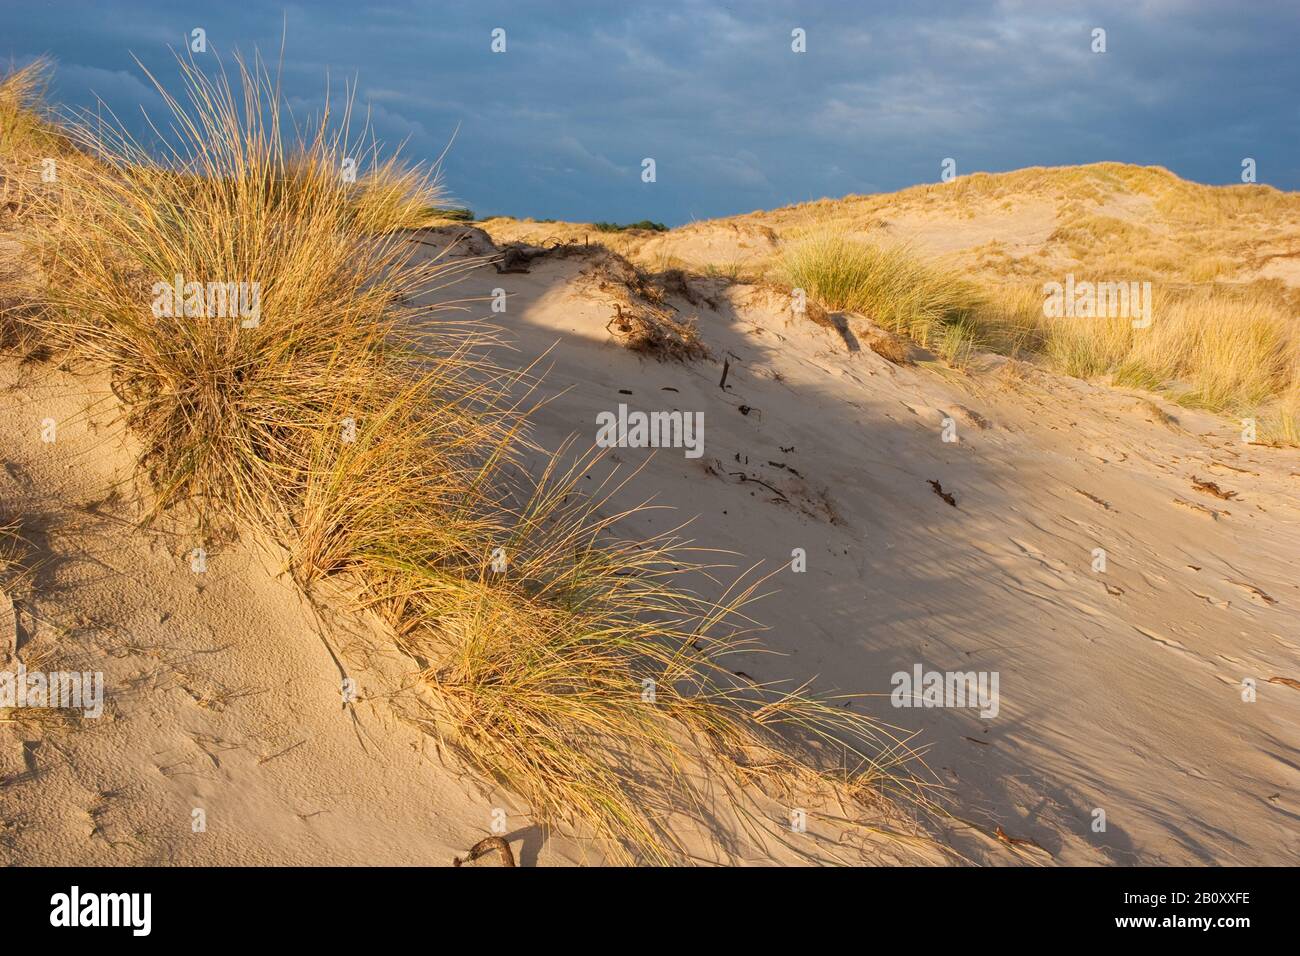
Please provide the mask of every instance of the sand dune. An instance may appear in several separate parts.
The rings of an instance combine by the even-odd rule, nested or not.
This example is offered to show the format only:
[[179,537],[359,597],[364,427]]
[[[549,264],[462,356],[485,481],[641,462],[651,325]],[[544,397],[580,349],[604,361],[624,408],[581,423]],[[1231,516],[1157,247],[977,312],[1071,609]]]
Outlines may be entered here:
[[[872,335],[869,321],[848,317],[849,338],[792,317],[770,290],[719,280],[696,280],[668,305],[697,323],[713,360],[692,364],[656,362],[616,348],[606,330],[616,302],[591,291],[588,259],[580,257],[535,260],[529,275],[473,275],[465,285],[486,295],[499,286],[512,298],[503,322],[525,357],[552,350],[537,430],[551,448],[568,434],[590,435],[597,413],[624,403],[643,410],[704,409],[705,455],[693,461],[674,448],[655,451],[638,485],[677,511],[646,515],[644,532],[690,517],[692,537],[780,569],[800,547],[808,554],[806,573],[780,572],[777,594],[760,604],[773,654],[739,659],[735,667],[763,680],[819,679],[842,692],[874,695],[853,704],[920,737],[931,769],[952,792],[954,812],[986,829],[1034,841],[1047,852],[1019,851],[1061,863],[1287,862],[1296,859],[1291,748],[1300,695],[1269,678],[1295,673],[1300,642],[1293,607],[1300,590],[1287,569],[1300,544],[1296,454],[1242,445],[1233,422],[1161,403],[1147,395],[1052,376],[1013,361],[990,357],[967,375],[930,361],[903,367],[854,344]],[[970,710],[891,708],[889,675],[918,663],[942,671],[991,670],[1001,674],[1002,711],[993,721]],[[948,836],[983,861],[1006,859],[1005,851],[963,846],[960,834]],[[612,462],[640,465],[651,452],[620,448]],[[1261,683],[1256,703],[1242,702],[1241,682],[1251,676]],[[1095,548],[1106,549],[1106,572],[1093,571]],[[955,422],[956,442],[942,441],[944,418]],[[955,496],[954,508],[935,495],[931,480]],[[1106,813],[1106,832],[1091,830],[1097,808]],[[724,357],[730,365],[726,389],[718,387]],[[1223,500],[1204,488],[1210,481],[1232,498]]]
[[[602,411],[702,411],[702,455],[675,448],[614,448],[589,477],[642,468],[627,496],[669,506],[633,515],[628,533],[643,536],[689,522],[690,538],[775,572],[770,595],[753,607],[772,653],[735,656],[727,665],[759,682],[816,682],[922,747],[926,775],[950,816],[922,814],[909,824],[936,843],[931,851],[813,826],[814,839],[732,851],[741,821],[687,839],[699,862],[1294,863],[1297,859],[1294,745],[1300,693],[1280,679],[1300,676],[1299,586],[1290,570],[1300,549],[1300,460],[1294,451],[1243,445],[1234,422],[1142,394],[1061,377],[994,355],[958,372],[916,347],[901,365],[866,346],[880,332],[862,315],[837,316],[824,327],[794,316],[773,288],[694,272],[666,290],[661,308],[693,324],[707,357],[671,362],[627,349],[612,324],[630,295],[603,249],[572,246],[536,255],[515,273],[481,265],[454,289],[458,297],[507,295],[500,362],[518,367],[544,355],[534,438],[543,448],[591,444]],[[5,506],[39,547],[39,585],[18,602],[15,659],[103,670],[110,688],[103,722],[6,722],[0,762],[0,853],[27,863],[448,863],[490,832],[493,811],[507,810],[506,838],[523,864],[599,862],[600,850],[570,834],[540,831],[506,789],[473,779],[415,726],[422,703],[413,665],[341,591],[309,599],[291,583],[273,543],[246,538],[214,549],[204,574],[189,564],[194,541],[181,527],[137,528],[141,504],[131,482],[134,453],[105,378],[5,360]],[[997,672],[1001,694],[995,719],[972,708],[892,707],[892,674],[924,670]],[[719,224],[649,238],[640,252],[725,261],[730,254],[768,255],[780,240],[768,230]],[[499,250],[485,232],[454,226],[421,233],[428,254],[493,256]],[[970,246],[999,233],[978,216],[933,242]],[[497,242],[526,238],[521,227],[485,224]],[[40,420],[63,422],[56,444],[41,442]],[[338,683],[357,679],[360,700],[344,704]],[[1256,680],[1257,700],[1243,702],[1242,680]],[[203,810],[206,832],[194,834],[194,810]],[[807,570],[790,569],[799,548]]]
[[988,280],[1008,281],[1070,271],[1145,274],[1182,281],[1278,279],[1292,286],[1300,284],[1300,259],[1295,252],[1300,235],[1300,204],[1294,195],[1259,186],[1211,187],[1187,181],[1160,167],[1098,162],[1092,165],[1027,169],[1001,174],[976,173],[948,183],[924,184],[894,193],[827,199],[690,224],[660,234],[638,230],[610,235],[589,224],[544,222],[499,218],[482,224],[500,242],[597,239],[643,265],[656,268],[680,265],[697,272],[756,274],[772,264],[785,243],[830,228],[865,241],[909,246],[926,257]]

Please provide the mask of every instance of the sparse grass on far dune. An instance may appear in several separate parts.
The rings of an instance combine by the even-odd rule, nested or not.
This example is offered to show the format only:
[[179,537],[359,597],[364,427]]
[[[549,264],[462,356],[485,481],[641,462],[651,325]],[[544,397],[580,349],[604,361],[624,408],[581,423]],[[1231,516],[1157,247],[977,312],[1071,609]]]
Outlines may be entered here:
[[1292,444],[1296,429],[1295,396],[1300,379],[1300,324],[1292,317],[1284,299],[1270,289],[1217,284],[1173,290],[1154,288],[1150,328],[1135,328],[1131,317],[1045,317],[1042,288],[1023,284],[992,289],[979,318],[984,340],[1015,344],[998,350],[1008,354],[1039,355],[1054,369],[1081,378],[1110,376],[1114,384],[1164,392],[1180,404],[1243,417],[1259,417],[1264,440]]
[[[758,686],[731,673],[722,662],[754,628],[743,610],[756,588],[739,585],[712,601],[687,591],[684,575],[705,572],[671,541],[621,541],[615,535],[608,494],[585,502],[579,484],[594,462],[582,458],[521,487],[517,454],[527,443],[515,388],[522,374],[490,367],[478,355],[493,333],[480,325],[452,324],[439,309],[412,304],[452,276],[452,266],[418,258],[400,233],[412,210],[442,205],[433,183],[390,162],[372,164],[369,199],[338,175],[347,148],[325,117],[306,131],[283,127],[278,93],[264,69],[239,62],[235,84],[181,64],[186,98],[174,100],[159,84],[180,139],[161,163],[122,133],[81,125],[72,134],[101,160],[77,169],[45,205],[34,249],[50,281],[34,326],[69,357],[107,369],[143,451],[140,465],[154,489],[157,508],[183,506],[197,513],[202,529],[234,525],[269,533],[289,549],[296,578],[307,588],[323,576],[347,574],[393,627],[394,638],[416,658],[434,701],[426,724],[474,766],[526,798],[536,819],[597,839],[615,861],[676,862],[687,858],[673,823],[734,813],[753,842],[782,838],[780,813],[753,814],[764,794],[850,817],[866,803],[888,817],[882,795],[895,781],[916,792],[897,768],[907,752],[871,721],[808,695]],[[195,283],[259,283],[261,313],[255,325],[199,307],[158,312],[158,289],[178,276]],[[492,564],[498,547],[507,563],[503,572]]]
[[879,248],[833,231],[790,242],[784,258],[785,280],[802,289],[827,308],[857,312],[940,353],[951,364],[962,365],[978,350],[1044,360],[1051,368],[1081,378],[1109,376],[1116,384],[1166,392],[1184,405],[1260,420],[1262,440],[1293,444],[1297,429],[1295,394],[1300,377],[1300,323],[1291,315],[1289,300],[1266,283],[1246,287],[1216,284],[1171,289],[1154,284],[1150,328],[1134,328],[1133,317],[1046,317],[1041,285],[977,286],[950,271],[928,265],[904,247]]
[[973,281],[1001,281],[1009,275],[1034,278],[1045,268],[1059,275],[1069,271],[1178,282],[1250,279],[1269,256],[1290,254],[1300,240],[1300,195],[1261,184],[1212,186],[1186,181],[1162,167],[1099,163],[1057,168],[1034,167],[1003,173],[974,172],[949,181],[917,185],[894,193],[826,199],[746,215],[735,219],[775,230],[785,242],[794,242],[808,229],[875,234],[938,218],[961,227],[967,220],[980,219],[979,235],[1002,229],[1011,238],[1028,222],[1054,215],[1056,226],[1049,238],[1029,255],[989,259],[970,246],[958,259]]

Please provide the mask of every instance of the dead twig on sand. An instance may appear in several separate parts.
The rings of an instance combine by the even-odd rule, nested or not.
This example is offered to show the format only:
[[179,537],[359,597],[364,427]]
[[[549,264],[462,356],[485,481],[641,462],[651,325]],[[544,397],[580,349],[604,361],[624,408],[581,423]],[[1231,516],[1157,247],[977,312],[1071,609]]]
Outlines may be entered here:
[[1011,837],[1004,831],[1000,825],[997,825],[995,829],[995,836],[1002,842],[1014,848],[1023,847],[1027,847],[1039,850],[1050,855],[1048,851],[1035,841],[1031,839],[1026,839]]
[[1212,495],[1222,500],[1231,500],[1237,497],[1237,492],[1223,489],[1216,483],[1212,481],[1204,481],[1193,475],[1191,478],[1192,485],[1195,490]]
[[952,507],[957,507],[954,495],[944,491],[940,482],[936,480],[929,480],[928,482],[935,494]]
[[502,837],[495,836],[482,839],[472,847],[465,858],[455,857],[453,861],[453,866],[458,867],[475,860],[495,849],[499,852],[502,866],[512,868],[516,867],[514,857],[509,845]]
[[780,491],[764,481],[755,477],[750,476],[743,472],[729,472],[729,476],[739,478],[741,483],[750,482],[758,484],[767,489],[778,496],[782,502],[789,504],[787,496]]

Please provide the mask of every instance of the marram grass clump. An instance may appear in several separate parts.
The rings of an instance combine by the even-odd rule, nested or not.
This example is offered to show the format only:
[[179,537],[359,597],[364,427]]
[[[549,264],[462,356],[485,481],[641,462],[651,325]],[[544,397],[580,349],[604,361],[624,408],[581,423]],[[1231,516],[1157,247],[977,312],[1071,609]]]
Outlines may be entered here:
[[972,333],[970,319],[980,301],[974,286],[958,276],[921,262],[912,252],[902,246],[884,247],[865,243],[840,232],[828,231],[792,243],[785,252],[783,264],[785,278],[791,286],[800,288],[829,310],[858,312],[892,332],[907,335],[926,347],[938,346],[946,351],[961,350],[960,339]]
[[1210,284],[1188,287],[1152,287],[1149,318],[1137,321],[1128,314],[1047,317],[1041,287],[1016,284],[990,290],[977,316],[982,339],[1006,354],[1038,357],[1056,371],[1082,378],[1108,377],[1116,385],[1163,392],[1182,405],[1259,421],[1262,441],[1296,445],[1296,395],[1300,388],[1300,325],[1284,298],[1265,285]]
[[[370,204],[377,180],[388,193],[400,186],[421,206],[438,197],[431,181],[387,163],[377,165],[354,187],[341,173],[341,160],[353,152],[324,116],[315,127],[287,135],[265,72],[239,64],[239,93],[183,63],[188,106],[169,98],[179,136],[160,163],[122,131],[74,124],[70,134],[100,161],[68,170],[37,239],[37,252],[50,283],[41,329],[50,343],[108,368],[133,430],[143,443],[141,464],[156,489],[159,508],[185,501],[197,508],[204,528],[220,514],[288,533],[305,518],[299,513],[322,432],[343,436],[357,420],[370,420],[388,399],[417,387],[436,395],[469,396],[467,346],[476,332],[439,322],[440,340],[448,346],[437,358],[417,359],[412,335],[429,321],[430,309],[409,304],[413,295],[447,270],[441,262],[416,263],[413,246],[390,231],[407,207],[391,198]],[[456,401],[422,405],[426,426],[467,448],[487,434],[489,418],[471,415]]]
[[834,702],[757,685],[725,667],[726,656],[753,641],[745,607],[756,594],[756,580],[702,599],[683,582],[709,572],[676,540],[626,541],[616,535],[615,484],[588,498],[576,487],[596,462],[557,449],[545,473],[526,483],[519,453],[529,446],[519,392],[525,372],[497,369],[482,358],[491,329],[448,319],[429,294],[459,267],[425,256],[401,233],[425,210],[445,205],[434,180],[372,153],[356,184],[339,174],[351,148],[328,112],[310,127],[289,126],[267,69],[238,59],[234,82],[181,62],[182,98],[159,85],[175,135],[161,156],[142,148],[123,129],[73,122],[67,132],[94,161],[78,164],[42,204],[34,248],[49,283],[32,324],[66,358],[106,369],[141,449],[140,468],[153,491],[154,509],[193,515],[204,534],[241,528],[271,535],[290,551],[294,576],[305,588],[328,576],[346,575],[386,619],[431,693],[423,723],[472,766],[521,795],[539,821],[594,839],[614,861],[667,863],[687,860],[680,822],[739,819],[743,837],[761,845],[789,824],[780,813],[755,810],[769,796],[849,819],[892,817],[887,792],[919,793],[900,767],[908,752],[883,729]]

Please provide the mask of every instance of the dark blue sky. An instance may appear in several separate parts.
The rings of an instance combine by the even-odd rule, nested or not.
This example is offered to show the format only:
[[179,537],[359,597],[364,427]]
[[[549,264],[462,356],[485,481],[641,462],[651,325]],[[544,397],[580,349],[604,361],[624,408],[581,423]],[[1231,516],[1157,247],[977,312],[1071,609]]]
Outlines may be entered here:
[[[24,62],[43,52],[56,60],[53,99],[68,106],[93,107],[96,95],[133,124],[141,106],[162,116],[162,104],[130,57],[132,53],[165,80],[176,76],[168,46],[181,48],[192,27],[201,26],[218,55],[259,48],[274,61],[287,18],[285,89],[298,112],[319,109],[328,73],[336,87],[355,76],[380,137],[421,161],[438,156],[459,124],[459,132],[443,168],[450,190],[478,213],[577,219],[689,221],[826,196],[882,191],[938,179],[943,158],[954,157],[958,173],[1109,160],[1165,165],[1184,177],[1212,183],[1239,182],[1242,158],[1256,158],[1259,181],[1290,189],[1300,188],[1300,2],[1157,0],[1069,4],[1038,0],[995,2],[718,3],[675,0],[588,2],[284,2],[167,0],[68,2],[0,0],[0,57]],[[657,183],[641,182],[642,158],[656,159]],[[1107,53],[1090,52],[1094,27],[1106,29]],[[807,53],[791,52],[791,29],[806,30]],[[507,52],[490,52],[491,30],[506,30]]]

